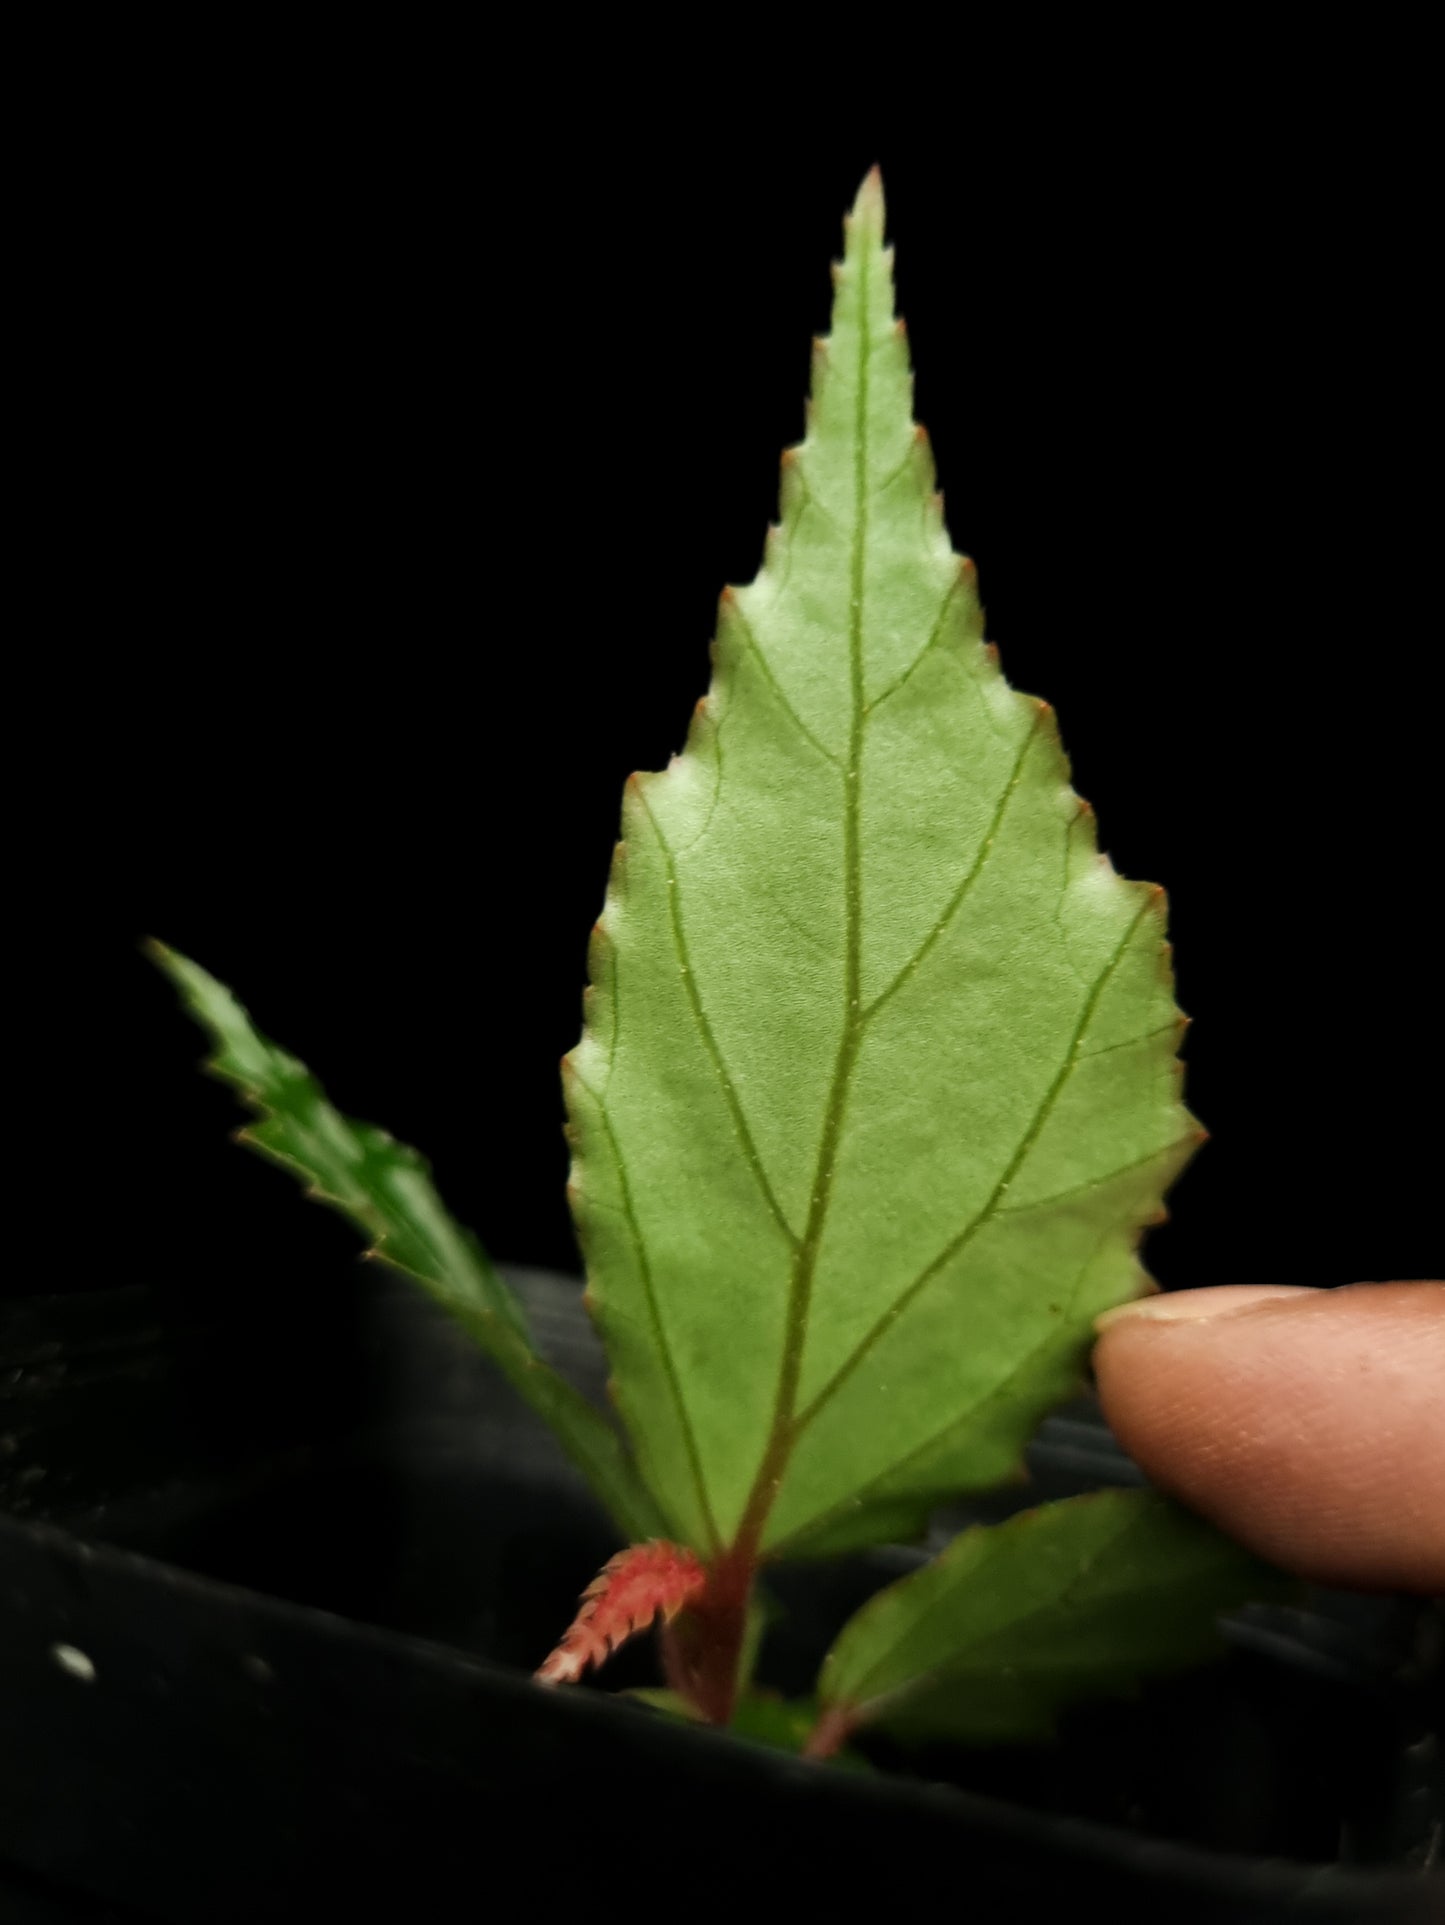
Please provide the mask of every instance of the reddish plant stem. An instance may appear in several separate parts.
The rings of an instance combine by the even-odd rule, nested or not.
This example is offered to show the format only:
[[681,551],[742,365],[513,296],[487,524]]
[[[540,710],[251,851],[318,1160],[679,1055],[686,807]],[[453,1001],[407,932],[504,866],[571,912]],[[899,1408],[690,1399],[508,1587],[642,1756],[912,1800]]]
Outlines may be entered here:
[[663,1659],[669,1682],[710,1723],[725,1725],[731,1720],[736,1701],[740,1666],[756,1564],[756,1558],[735,1546],[711,1565],[706,1591],[663,1634]]
[[852,1721],[848,1706],[835,1705],[825,1710],[817,1721],[804,1746],[801,1755],[808,1758],[824,1759],[834,1756],[851,1735]]
[[757,1570],[762,1533],[794,1441],[791,1422],[778,1421],[757,1474],[734,1541],[710,1566],[707,1588],[701,1597],[663,1637],[663,1658],[669,1681],[710,1723],[727,1724],[733,1715],[739,1684],[738,1674],[746,1633],[748,1611]]

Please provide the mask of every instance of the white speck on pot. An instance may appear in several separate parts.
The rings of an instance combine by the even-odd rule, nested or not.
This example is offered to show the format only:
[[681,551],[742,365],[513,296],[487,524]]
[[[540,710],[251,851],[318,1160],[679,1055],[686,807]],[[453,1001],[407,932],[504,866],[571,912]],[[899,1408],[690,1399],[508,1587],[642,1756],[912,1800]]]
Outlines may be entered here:
[[97,1676],[96,1668],[90,1657],[77,1647],[62,1643],[51,1644],[49,1654],[62,1670],[79,1682],[94,1683]]

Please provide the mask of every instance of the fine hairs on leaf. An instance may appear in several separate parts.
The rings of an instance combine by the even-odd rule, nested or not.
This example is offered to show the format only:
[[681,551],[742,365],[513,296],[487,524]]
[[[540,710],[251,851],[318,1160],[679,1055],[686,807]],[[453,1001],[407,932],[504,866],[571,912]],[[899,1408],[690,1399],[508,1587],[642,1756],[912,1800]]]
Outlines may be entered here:
[[830,1757],[864,1724],[982,1743],[1040,1736],[1064,1706],[1206,1654],[1219,1612],[1271,1585],[1264,1567],[1153,1493],[1117,1492],[1050,1505],[960,1537],[941,1556],[865,1604],[825,1659],[811,1706],[773,1711],[748,1682],[767,1614],[756,1581],[765,1565],[918,1537],[939,1504],[1010,1480],[1039,1418],[1077,1387],[1096,1315],[1149,1289],[1137,1244],[1202,1133],[1184,1107],[1163,890],[1119,876],[1098,849],[1092,810],[1075,794],[1049,705],[1011,690],[985,637],[973,566],[951,549],[926,434],[911,419],[911,376],[875,170],[847,217],[829,335],[816,343],[804,440],[783,455],[780,510],[755,580],[721,595],[710,685],[668,770],[629,778],[605,905],[591,937],[583,1037],[564,1063],[572,1210],[588,1273],[587,1300],[609,1354],[621,1433],[538,1357],[517,1305],[473,1238],[450,1223],[416,1154],[333,1111],[303,1067],[263,1040],[221,984],[169,950],[155,952],[217,1042],[215,1066],[261,1114],[246,1140],[296,1171],[467,1326],[580,1464],[627,1546],[586,1592],[578,1617],[538,1676],[570,1682],[632,1632],[658,1620],[668,1690],[650,1698],[691,1718],[790,1735],[791,1747]]

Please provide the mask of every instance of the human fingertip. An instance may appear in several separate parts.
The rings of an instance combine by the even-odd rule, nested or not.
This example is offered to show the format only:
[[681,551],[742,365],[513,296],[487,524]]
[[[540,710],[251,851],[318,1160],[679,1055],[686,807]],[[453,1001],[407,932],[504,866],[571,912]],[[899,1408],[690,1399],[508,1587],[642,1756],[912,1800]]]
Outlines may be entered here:
[[1124,1323],[1200,1322],[1228,1315],[1264,1303],[1296,1298],[1318,1298],[1320,1291],[1310,1286],[1263,1285],[1227,1285],[1199,1287],[1139,1298],[1101,1313],[1094,1321],[1094,1329],[1100,1333]]

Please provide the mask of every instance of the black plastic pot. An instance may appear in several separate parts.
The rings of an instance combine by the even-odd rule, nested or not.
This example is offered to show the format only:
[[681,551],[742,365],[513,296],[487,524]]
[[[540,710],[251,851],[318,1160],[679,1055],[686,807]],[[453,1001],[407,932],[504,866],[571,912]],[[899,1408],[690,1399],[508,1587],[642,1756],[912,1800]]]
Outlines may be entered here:
[[[596,1689],[544,1692],[528,1678],[614,1541],[573,1472],[458,1333],[401,1281],[367,1271],[367,1286],[297,1322],[254,1305],[244,1324],[135,1291],[33,1301],[8,1313],[0,1370],[0,1920],[475,1917],[500,1904],[550,1917],[553,1904],[672,1917],[777,1911],[780,1892],[848,1917],[915,1904],[997,1921],[1099,1911],[1114,1920],[1442,1919],[1441,1794],[1428,1714],[1442,1669],[1439,1608],[1319,1593],[1305,1610],[1251,1609],[1229,1624],[1229,1655],[1213,1668],[1073,1717],[1054,1746],[905,1758],[875,1747],[876,1774],[856,1776],[667,1721]],[[786,1615],[769,1644],[768,1682],[804,1689],[833,1630],[858,1600],[917,1556],[902,1550],[777,1577]],[[987,1513],[1136,1476],[1087,1405],[1048,1423],[1030,1454],[1031,1482]],[[594,1387],[599,1364],[571,1282],[514,1272],[544,1344]],[[608,1688],[651,1678],[651,1653],[638,1649],[609,1666]]]

